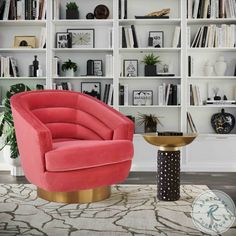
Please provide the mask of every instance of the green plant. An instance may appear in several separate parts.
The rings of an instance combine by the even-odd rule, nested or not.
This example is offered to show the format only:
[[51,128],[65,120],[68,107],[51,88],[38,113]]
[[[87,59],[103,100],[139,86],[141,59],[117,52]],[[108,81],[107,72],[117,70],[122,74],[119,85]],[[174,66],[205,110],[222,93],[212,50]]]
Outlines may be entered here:
[[157,116],[153,114],[148,114],[150,115],[146,114],[138,113],[137,121],[138,126],[140,126],[144,124],[145,127],[152,127],[156,125],[160,125],[163,126],[159,119],[159,118],[163,118],[161,117],[157,117]]
[[67,11],[68,10],[78,9],[79,8],[77,4],[75,3],[77,2],[70,2],[66,4]]
[[19,153],[16,138],[14,125],[10,103],[10,98],[15,94],[26,91],[30,91],[29,87],[21,83],[17,84],[15,84],[11,86],[9,91],[7,91],[5,96],[3,100],[4,110],[1,116],[0,123],[0,137],[3,137],[4,141],[4,145],[2,146],[0,150],[2,150],[6,145],[10,145],[10,158],[16,159],[19,155]]
[[73,69],[74,72],[78,71],[77,70],[77,65],[74,61],[73,63],[69,58],[67,62],[66,60],[62,65],[62,70],[64,71],[68,70]]
[[154,65],[161,62],[160,58],[159,60],[160,56],[155,56],[152,52],[151,54],[145,55],[143,61],[141,61],[147,65]]

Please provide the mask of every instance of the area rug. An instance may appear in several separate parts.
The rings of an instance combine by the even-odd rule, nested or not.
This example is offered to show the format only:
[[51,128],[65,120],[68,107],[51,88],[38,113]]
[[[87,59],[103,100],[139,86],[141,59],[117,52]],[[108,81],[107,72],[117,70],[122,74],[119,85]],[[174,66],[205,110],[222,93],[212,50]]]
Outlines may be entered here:
[[[29,184],[19,185],[15,184],[9,185],[0,184],[0,235],[8,236],[11,235],[34,235],[65,236],[69,235],[73,236],[82,235],[90,236],[143,235],[166,235],[170,236],[187,235],[205,235],[196,229],[191,220],[191,205],[197,195],[208,189],[207,186],[193,185],[189,185],[181,186],[181,198],[179,201],[169,202],[158,201],[156,197],[156,185],[124,185],[114,186],[112,190],[112,195],[110,198],[100,202],[88,204],[72,204],[52,203],[36,197],[36,187]],[[230,229],[226,235],[236,235],[236,229]]]

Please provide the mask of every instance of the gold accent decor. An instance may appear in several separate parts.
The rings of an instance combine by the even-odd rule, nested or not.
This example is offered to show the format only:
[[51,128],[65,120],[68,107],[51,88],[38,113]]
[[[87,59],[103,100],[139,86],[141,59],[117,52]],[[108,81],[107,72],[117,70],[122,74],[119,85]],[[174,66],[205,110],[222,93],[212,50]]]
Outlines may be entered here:
[[52,202],[71,203],[88,203],[100,201],[109,198],[109,197],[111,193],[111,186],[105,186],[103,187],[99,187],[94,189],[90,189],[82,190],[71,192],[52,192],[39,188],[37,188],[37,196],[48,201]]
[[147,134],[143,135],[144,139],[149,143],[156,146],[160,146],[160,150],[169,151],[174,151],[178,150],[178,147],[181,147],[191,143],[197,136],[198,135],[192,134],[183,134],[183,136],[158,136],[158,134],[154,133],[149,133],[151,134]]
[[163,9],[159,11],[152,12],[146,15],[149,16],[162,16],[166,15],[170,13],[170,8],[165,8],[167,9]]

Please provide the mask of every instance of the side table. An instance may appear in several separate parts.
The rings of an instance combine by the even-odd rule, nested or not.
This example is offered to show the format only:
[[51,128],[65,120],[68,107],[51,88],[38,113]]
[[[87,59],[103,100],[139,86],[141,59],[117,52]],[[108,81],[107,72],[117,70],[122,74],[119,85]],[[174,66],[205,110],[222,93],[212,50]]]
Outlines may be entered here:
[[180,197],[180,147],[184,146],[191,143],[197,136],[196,134],[184,134],[180,136],[158,136],[158,133],[151,133],[147,134],[142,135],[146,141],[151,144],[159,147],[157,159],[157,196],[159,200],[170,201],[177,201]]

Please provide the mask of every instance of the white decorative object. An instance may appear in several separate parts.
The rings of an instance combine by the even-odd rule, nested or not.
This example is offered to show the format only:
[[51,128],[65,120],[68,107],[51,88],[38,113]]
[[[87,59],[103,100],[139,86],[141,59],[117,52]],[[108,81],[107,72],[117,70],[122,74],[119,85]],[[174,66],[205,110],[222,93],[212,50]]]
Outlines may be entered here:
[[66,70],[66,77],[74,77],[74,70],[72,69],[68,69],[70,70]]
[[205,76],[212,76],[213,75],[213,71],[214,71],[213,65],[211,65],[210,61],[207,61],[204,67],[204,72]]
[[10,157],[10,145],[8,145],[4,147],[3,152],[5,162],[11,167],[10,172],[11,170],[11,175],[14,176],[24,176],[24,174],[23,170],[21,166],[20,159],[19,157],[15,159],[11,158]]
[[226,71],[227,65],[225,61],[224,62],[224,57],[222,56],[220,57],[219,57],[215,64],[215,72],[217,76],[224,76]]
[[37,77],[42,77],[43,75],[41,65],[39,65],[37,71]]

